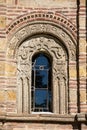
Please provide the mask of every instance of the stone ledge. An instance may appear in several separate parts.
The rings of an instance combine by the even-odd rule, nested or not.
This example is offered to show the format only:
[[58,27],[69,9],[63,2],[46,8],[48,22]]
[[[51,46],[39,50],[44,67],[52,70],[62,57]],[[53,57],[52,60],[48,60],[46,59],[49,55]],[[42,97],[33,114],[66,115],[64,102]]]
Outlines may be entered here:
[[9,121],[14,122],[14,121],[19,122],[54,122],[52,123],[56,122],[60,122],[63,123],[64,122],[68,123],[71,122],[69,123],[76,122],[87,122],[87,118],[86,114],[80,114],[72,115],[68,114],[66,115],[52,114],[26,114],[28,115],[20,114],[22,115],[16,114],[12,114],[14,115],[10,114],[8,115],[0,115],[0,121],[3,122],[11,122]]

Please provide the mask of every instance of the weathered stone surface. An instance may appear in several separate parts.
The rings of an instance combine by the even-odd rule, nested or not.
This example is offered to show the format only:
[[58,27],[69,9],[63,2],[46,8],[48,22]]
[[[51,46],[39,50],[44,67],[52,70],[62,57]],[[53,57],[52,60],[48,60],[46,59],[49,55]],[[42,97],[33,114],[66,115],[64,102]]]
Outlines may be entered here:
[[13,4],[14,5],[16,0],[6,0],[6,4],[12,5]]
[[86,0],[80,0],[81,3],[79,4],[84,5],[86,4]]
[[86,77],[87,70],[86,69],[86,64],[82,65],[80,65],[80,78],[85,77]]
[[0,0],[0,4],[5,3],[6,3],[6,0]]
[[[59,28],[61,27],[55,27],[57,26],[50,24],[52,23],[47,24],[49,23],[43,23],[41,24],[40,22],[39,27],[37,22],[32,25],[28,25],[26,26],[22,29],[16,32],[14,36],[10,39],[9,44],[8,42],[9,46],[8,48],[7,55],[10,57],[16,57],[17,49],[18,45],[19,47],[20,45],[23,40],[24,39],[25,39],[30,36],[37,33],[37,34],[40,33],[48,34],[49,36],[49,33],[56,36],[57,37],[59,38],[57,39],[62,39],[63,42],[61,46],[66,46],[68,51],[67,53],[69,53],[70,60],[75,60],[76,58],[76,41],[71,33],[72,36],[70,37],[69,35],[71,35],[64,32],[64,31]],[[50,17],[49,14],[48,16]],[[72,40],[71,38],[72,37]]]
[[0,102],[6,101],[5,100],[5,94],[4,90],[0,90]]
[[0,38],[0,50],[5,50],[6,48],[6,41],[7,43],[6,38]]
[[79,49],[80,47],[80,53],[84,53],[82,54],[86,53],[86,44],[87,44],[85,40],[86,39],[80,39],[80,44]]
[[5,64],[5,75],[9,77],[10,76],[16,76],[16,70],[17,72],[16,67],[14,64],[6,63]]
[[[87,75],[87,69],[86,65],[87,59],[87,46],[86,37],[87,39],[86,25],[87,21],[86,20],[86,0],[79,0],[80,4],[75,0],[0,0],[0,122],[1,120],[0,126],[0,130],[69,130],[78,129],[87,130],[87,126],[86,123],[87,119],[86,115],[87,111],[87,85],[86,87],[87,81],[86,82]],[[56,109],[55,113],[54,112],[55,117],[51,118],[53,115],[51,112],[50,116],[42,114],[42,115],[38,114],[33,118],[34,114],[29,114],[32,116],[33,122],[28,122],[29,115],[25,115],[20,116],[18,112],[23,111],[20,113],[25,114],[22,112],[27,109],[22,110],[20,109],[23,102],[19,102],[24,98],[21,96],[22,88],[21,81],[17,81],[17,76],[22,77],[25,82],[23,84],[26,92],[25,94],[25,107],[29,104],[28,100],[30,100],[28,91],[27,82],[25,81],[30,80],[31,72],[28,68],[23,68],[23,65],[28,60],[30,66],[30,59],[26,60],[28,56],[32,55],[36,52],[43,51],[47,51],[53,56],[56,63],[56,67],[53,62],[54,68],[52,77],[53,81],[53,85],[56,89],[53,93],[54,97],[53,102]],[[59,39],[61,46],[64,50],[58,49],[60,46],[57,45],[55,49],[47,42],[45,38],[42,41],[43,38],[38,40],[37,38],[32,41],[32,40],[31,36],[34,34],[44,34],[48,34]],[[21,60],[17,59],[18,53],[20,46],[25,47],[24,42],[27,38],[31,39],[30,41],[31,45],[31,49],[28,48],[30,52],[27,53],[26,49],[22,50],[21,55],[19,56]],[[65,122],[68,119],[62,118],[66,115],[68,115],[74,114],[78,121],[73,118],[72,123],[68,124],[70,119],[69,117],[67,123]],[[64,67],[62,63],[61,66],[66,69],[61,74],[61,67],[57,64],[60,59],[67,63]],[[64,103],[65,99],[67,103],[67,109],[69,105],[69,111],[70,113],[64,114],[64,107]],[[77,30],[79,30],[79,38],[78,36],[79,44],[79,49],[76,41],[77,35]],[[85,113],[83,117],[80,118],[77,114],[78,110],[82,113],[79,114]],[[63,113],[59,111],[58,105],[61,104],[60,108]],[[59,100],[57,95],[60,94],[61,100]],[[16,113],[18,117],[11,117]],[[45,115],[48,120],[50,121],[46,123]],[[64,80],[59,83],[59,78]],[[81,122],[81,129],[78,125],[77,122],[80,124]],[[16,75],[19,70],[21,74]],[[49,39],[52,45],[54,42]],[[21,98],[18,102],[18,95]],[[59,93],[59,87],[62,91]],[[22,122],[24,118],[24,122],[20,123],[20,119]],[[38,120],[43,122],[34,122]],[[25,76],[28,76],[27,80],[26,80]],[[16,110],[19,106],[19,111]],[[79,29],[78,27],[77,23],[79,23]],[[51,119],[54,121],[50,123]],[[79,51],[79,54],[75,53]],[[65,57],[61,57],[64,55],[65,53]],[[79,72],[77,74],[77,68]],[[60,113],[56,116],[56,113]],[[11,116],[8,116],[10,112]],[[14,124],[14,118],[16,119]],[[6,41],[8,37],[8,42]],[[77,60],[79,61],[77,65]],[[45,123],[43,121],[43,116]],[[21,61],[24,61],[23,64]],[[44,43],[43,45],[40,43]],[[56,124],[56,120],[58,121]],[[60,116],[60,118],[57,117]],[[37,45],[36,43],[37,40]],[[17,121],[18,118],[18,123]]]
[[6,16],[4,16],[0,15],[0,28],[2,28],[2,29],[6,27]]
[[86,100],[86,91],[85,90],[81,90],[80,93],[80,98],[81,102],[84,102],[85,104]]
[[70,78],[76,78],[76,73],[77,75],[76,68],[75,66],[70,66],[70,71],[69,72]]
[[75,103],[76,103],[77,99],[77,95],[76,97],[77,93],[78,92],[74,89],[71,89],[73,90],[70,90],[70,102]]
[[73,0],[69,1],[65,0],[46,0],[46,2],[43,1],[45,0],[19,0],[18,4],[23,6],[24,5],[30,7],[40,7],[38,8],[42,7],[40,8],[46,7],[44,8],[51,7],[51,8],[53,7],[56,8],[54,7],[65,6],[68,7],[66,6],[74,7],[76,4],[77,3]]
[[15,101],[16,99],[16,91],[12,90],[7,90],[5,93],[7,98],[5,99],[8,101]]
[[[32,56],[36,54],[37,53],[42,52],[48,55],[50,56],[48,57],[52,57],[53,62],[52,63],[53,66],[52,71],[53,71],[52,75],[53,79],[52,78],[53,84],[53,92],[58,94],[54,94],[55,96],[52,98],[55,99],[53,107],[54,107],[55,111],[55,113],[59,113],[63,114],[68,112],[64,111],[67,110],[67,100],[68,100],[66,95],[66,90],[68,87],[66,79],[67,80],[68,80],[67,73],[67,60],[66,62],[67,56],[66,51],[65,51],[60,43],[52,37],[47,35],[38,35],[34,37],[31,37],[31,39],[24,42],[20,45],[18,52],[18,57],[17,55],[18,63],[17,69],[18,93],[18,104],[20,104],[18,109],[20,110],[18,111],[22,111],[23,108],[24,113],[26,110],[27,114],[30,108],[26,108],[31,105],[26,105],[29,103],[30,104],[31,101],[28,99],[30,99],[30,95],[31,94],[27,92],[28,88],[30,93],[32,78],[31,77],[32,60]],[[22,102],[23,99],[25,103],[27,102],[27,104],[23,104],[22,105],[23,100]],[[60,90],[60,94],[57,93],[59,93]],[[60,110],[57,109],[60,108]],[[66,97],[66,101],[65,99]],[[59,98],[59,102],[58,100]]]
[[1,61],[3,62],[0,61],[0,76],[3,76],[5,72],[5,62]]

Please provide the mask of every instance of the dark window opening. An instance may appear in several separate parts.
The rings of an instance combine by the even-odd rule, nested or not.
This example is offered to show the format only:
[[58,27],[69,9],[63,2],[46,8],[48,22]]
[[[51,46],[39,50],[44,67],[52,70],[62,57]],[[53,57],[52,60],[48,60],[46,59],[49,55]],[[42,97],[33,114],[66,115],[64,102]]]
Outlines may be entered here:
[[52,93],[51,78],[51,62],[49,57],[43,53],[38,53],[40,54],[35,54],[37,55],[33,56],[32,61],[32,82],[31,97],[31,108],[33,112],[52,112]]

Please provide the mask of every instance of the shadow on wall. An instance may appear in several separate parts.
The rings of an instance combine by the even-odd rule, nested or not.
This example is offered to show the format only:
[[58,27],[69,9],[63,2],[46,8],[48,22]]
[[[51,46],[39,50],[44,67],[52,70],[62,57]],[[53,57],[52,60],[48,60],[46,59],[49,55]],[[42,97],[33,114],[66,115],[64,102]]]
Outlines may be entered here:
[[80,123],[76,124],[78,123],[74,123],[73,126],[73,130],[81,130],[81,124]]

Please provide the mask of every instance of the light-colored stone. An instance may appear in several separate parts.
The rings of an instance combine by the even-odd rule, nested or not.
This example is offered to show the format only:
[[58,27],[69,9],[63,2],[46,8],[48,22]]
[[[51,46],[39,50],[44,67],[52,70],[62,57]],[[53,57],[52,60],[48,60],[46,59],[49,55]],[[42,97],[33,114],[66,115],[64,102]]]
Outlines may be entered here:
[[[25,128],[13,128],[13,130],[28,130],[28,129],[25,129]],[[30,129],[29,130],[30,130]]]
[[[50,57],[52,58],[53,62],[51,63],[53,66],[52,71],[53,69],[53,73],[51,74],[53,78],[52,81],[55,81],[51,84],[53,84],[53,92],[55,96],[53,97],[54,101],[53,110],[54,108],[55,113],[59,113],[63,114],[68,112],[66,112],[67,108],[67,100],[68,100],[66,95],[66,90],[68,87],[68,85],[66,81],[68,80],[67,73],[67,60],[66,62],[67,55],[62,46],[63,45],[60,45],[59,41],[56,41],[55,38],[54,38],[50,36],[47,37],[46,35],[38,35],[28,40],[23,42],[20,46],[18,52],[18,57],[17,55],[18,63],[17,71],[18,91],[18,104],[20,104],[18,110],[19,108],[19,112],[23,110],[24,113],[26,110],[27,114],[29,110],[28,107],[28,106],[31,106],[27,104],[32,101],[28,99],[32,98],[30,97],[31,85],[32,80],[31,76],[32,60],[33,55],[40,52],[41,54],[42,52]],[[60,111],[58,111],[57,107],[61,108],[60,109]],[[59,93],[57,88],[59,88],[60,94]],[[59,98],[60,102],[58,101],[57,97]],[[22,103],[24,100],[24,104]],[[55,94],[56,93],[58,94]]]
[[5,50],[6,46],[6,40],[7,42],[6,38],[0,38],[0,50]]
[[0,102],[6,101],[5,100],[5,94],[4,90],[0,90]]
[[3,62],[0,61],[0,76],[3,76],[5,72],[5,62],[1,61]]
[[87,72],[86,68],[86,64],[82,65],[80,65],[79,69],[80,67],[80,78],[85,77],[86,77]]
[[77,75],[76,68],[75,66],[70,66],[70,68],[69,72],[70,78],[76,78],[76,73]]
[[80,38],[80,43],[79,50],[80,48],[80,53],[86,53],[86,47],[87,43],[86,43],[85,39]]
[[85,17],[80,17],[80,30],[81,28],[85,30],[86,24],[86,22]]
[[16,76],[16,72],[17,70],[15,65],[11,63],[5,63],[5,75],[9,77],[10,76]]
[[15,0],[6,0],[6,3],[11,5],[14,4],[15,4]]
[[70,89],[70,102],[75,103],[76,103],[77,99],[77,95],[76,97],[77,93],[77,90],[75,89]]
[[1,14],[0,19],[0,28],[2,29],[6,27],[6,16],[2,16]]
[[85,103],[86,101],[86,90],[81,90],[80,93],[80,101]]
[[18,4],[24,6],[33,7],[37,7],[41,8],[39,7],[43,8],[41,7],[45,8],[43,7],[48,8],[46,7],[50,8],[48,7],[55,7],[53,8],[57,7],[56,8],[61,6],[61,7],[65,6],[64,7],[70,6],[71,7],[75,7],[76,6],[76,2],[73,0],[68,1],[66,0],[46,0],[46,2],[43,1],[45,0],[19,0]]
[[[1,120],[0,126],[0,130],[69,130],[78,129],[87,130],[87,124],[86,126],[87,118],[87,88],[86,84],[87,72],[87,58],[86,53],[87,53],[86,30],[86,6],[87,0],[79,0],[77,3],[77,0],[0,0],[0,122]],[[53,58],[52,61],[52,67],[53,69],[52,74],[52,79],[53,97],[54,95],[53,101],[54,109],[53,113],[49,114],[44,113],[38,114],[34,114],[30,113],[29,109],[32,106],[29,106],[29,101],[31,97],[31,82],[31,69],[26,68],[26,65],[22,66],[22,63],[26,64],[25,60],[27,56],[29,56],[27,59],[28,67],[31,67],[32,55],[40,51],[47,52],[47,56],[50,53]],[[31,36],[34,34],[41,34],[43,37],[43,32],[46,36],[47,39],[50,35],[57,41],[57,39],[61,42],[56,42],[58,46],[54,49],[46,39],[42,40],[39,36],[39,40],[35,39]],[[32,44],[28,44],[31,49],[29,49],[29,55],[26,51],[25,46],[18,60],[18,53],[21,46],[24,44],[26,38]],[[59,57],[64,55],[63,54],[67,56],[62,58],[65,66],[60,62],[62,65],[58,66],[60,60]],[[20,109],[22,105],[27,106],[29,113],[23,113],[24,109],[26,112],[26,108]],[[64,100],[67,104],[67,111],[69,110],[70,113],[64,111]],[[78,118],[77,114],[78,115],[83,113],[84,118]],[[59,49],[60,52],[57,51],[60,45],[64,50]],[[22,81],[17,82],[16,78],[20,78]],[[77,39],[78,32],[75,30],[79,30],[79,39]],[[70,116],[72,116],[72,121],[70,124]],[[60,66],[65,69],[63,72]],[[54,42],[50,41],[53,46]],[[58,109],[62,109],[61,110],[60,114]],[[75,53],[79,50],[79,54]],[[16,110],[19,106],[19,111]],[[19,102],[17,100],[20,96]],[[68,118],[69,123],[66,122]],[[79,44],[79,48],[78,48],[77,44]],[[63,79],[60,83],[60,79]],[[25,91],[22,91],[24,87]],[[77,113],[79,109],[80,113]],[[25,77],[27,73],[27,78]],[[42,120],[44,116],[44,121]],[[79,23],[79,26],[76,24]],[[56,65],[53,63],[56,62]],[[18,70],[19,74],[17,75]],[[16,116],[13,114],[16,113]],[[22,82],[24,79],[24,83]],[[24,99],[22,103],[22,99]],[[77,127],[81,126],[81,128]],[[8,41],[5,40],[8,39]],[[23,83],[23,85],[20,84]]]
[[0,4],[5,3],[6,3],[6,0],[0,0]]
[[16,92],[13,90],[7,90],[5,93],[8,101],[15,101],[16,99]]
[[85,5],[87,1],[85,0],[80,0],[80,5]]

